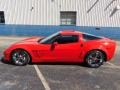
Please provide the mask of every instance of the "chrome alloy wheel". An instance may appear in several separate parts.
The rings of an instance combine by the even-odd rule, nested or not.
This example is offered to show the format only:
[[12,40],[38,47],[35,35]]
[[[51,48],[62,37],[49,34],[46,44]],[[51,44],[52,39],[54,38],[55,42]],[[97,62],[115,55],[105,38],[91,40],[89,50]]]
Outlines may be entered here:
[[105,58],[104,54],[100,51],[96,50],[89,52],[86,58],[86,62],[88,65],[89,66],[93,68],[96,68],[102,65],[105,59]]
[[11,56],[12,61],[15,65],[22,66],[28,64],[30,60],[30,56],[29,55],[26,51],[22,50],[14,50]]

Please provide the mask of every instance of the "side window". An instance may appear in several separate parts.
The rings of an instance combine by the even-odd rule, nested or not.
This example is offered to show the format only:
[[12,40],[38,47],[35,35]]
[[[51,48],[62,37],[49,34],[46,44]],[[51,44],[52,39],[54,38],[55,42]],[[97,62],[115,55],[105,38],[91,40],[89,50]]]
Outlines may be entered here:
[[83,39],[86,40],[92,40],[101,39],[101,37],[93,36],[94,35],[83,34]]
[[55,41],[59,43],[59,44],[63,44],[72,43],[78,42],[78,36],[76,35],[66,35],[62,36],[59,36]]

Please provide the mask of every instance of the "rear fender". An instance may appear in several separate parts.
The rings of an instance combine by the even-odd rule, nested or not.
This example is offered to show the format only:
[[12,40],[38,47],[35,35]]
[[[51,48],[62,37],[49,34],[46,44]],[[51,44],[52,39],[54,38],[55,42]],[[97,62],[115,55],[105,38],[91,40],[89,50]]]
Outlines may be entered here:
[[108,58],[108,53],[106,49],[102,46],[100,44],[99,48],[98,46],[93,48],[94,47],[90,48],[85,49],[85,47],[82,52],[81,58],[83,61],[83,63],[86,57],[89,52],[94,50],[98,50],[104,53],[106,57],[105,60],[109,59]]

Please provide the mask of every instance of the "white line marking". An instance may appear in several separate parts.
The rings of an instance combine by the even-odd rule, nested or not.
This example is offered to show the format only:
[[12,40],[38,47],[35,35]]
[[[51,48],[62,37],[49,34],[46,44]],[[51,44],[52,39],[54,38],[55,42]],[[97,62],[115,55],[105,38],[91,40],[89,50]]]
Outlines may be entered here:
[[111,66],[108,67],[120,69],[120,66],[118,66],[112,63],[109,62],[105,62]]
[[114,64],[109,62],[105,62],[108,64],[112,66],[117,66]]
[[115,69],[120,69],[120,67],[118,66],[102,66],[102,67]]
[[37,74],[43,85],[45,89],[46,90],[51,90],[46,80],[42,74],[40,70],[37,65],[34,65],[35,71],[36,69]]

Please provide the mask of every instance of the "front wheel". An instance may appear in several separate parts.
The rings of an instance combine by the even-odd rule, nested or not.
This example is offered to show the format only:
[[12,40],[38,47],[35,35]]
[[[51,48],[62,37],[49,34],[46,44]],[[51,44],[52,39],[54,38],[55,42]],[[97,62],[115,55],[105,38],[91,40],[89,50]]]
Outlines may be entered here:
[[87,55],[85,59],[85,61],[89,67],[96,68],[100,67],[103,63],[105,60],[105,56],[102,52],[97,50],[92,50],[94,51],[90,51]]
[[22,66],[27,65],[30,61],[30,56],[25,50],[17,49],[19,50],[14,50],[11,55],[11,59],[14,64],[18,66]]

